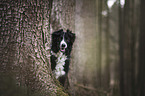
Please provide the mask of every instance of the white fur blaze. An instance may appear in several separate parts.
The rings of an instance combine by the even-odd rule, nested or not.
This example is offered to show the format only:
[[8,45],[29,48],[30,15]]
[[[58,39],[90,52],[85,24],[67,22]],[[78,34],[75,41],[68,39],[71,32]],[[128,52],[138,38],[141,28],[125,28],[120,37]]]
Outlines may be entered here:
[[59,52],[58,57],[56,63],[57,63],[54,71],[56,79],[57,79],[61,76],[65,75],[64,67],[65,63],[65,60],[68,58],[61,52]]

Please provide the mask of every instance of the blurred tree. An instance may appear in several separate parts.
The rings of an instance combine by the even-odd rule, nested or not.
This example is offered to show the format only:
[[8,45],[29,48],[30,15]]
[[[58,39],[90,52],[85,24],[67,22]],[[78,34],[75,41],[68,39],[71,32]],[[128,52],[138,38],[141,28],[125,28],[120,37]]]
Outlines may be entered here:
[[97,65],[98,69],[97,67],[98,71],[97,74],[98,80],[97,78],[98,86],[96,87],[101,87],[102,82],[101,78],[102,80],[101,75],[101,73],[102,69],[101,71],[102,61],[102,25],[103,27],[102,20],[103,22],[102,17],[103,4],[103,0],[98,0],[98,35],[97,33],[98,37],[97,35],[98,41],[98,46],[99,44],[98,49],[98,58],[97,56],[98,60],[97,58],[98,62],[97,61],[98,64]]
[[123,57],[124,59],[123,45],[123,40],[122,40],[124,32],[123,27],[123,9],[121,7],[120,0],[119,1],[119,16],[118,14],[119,18],[119,55],[120,55],[119,59],[120,63],[119,62],[120,66],[119,65],[120,69],[119,67],[120,73],[120,96],[124,96],[124,90],[123,92],[124,88],[124,83],[123,85],[124,81],[124,75],[123,77],[124,72],[123,67],[124,69],[124,61]]
[[138,35],[138,16],[136,16],[137,12],[136,11],[138,7],[138,3],[134,0],[132,1],[125,1],[125,5],[123,9],[121,5],[119,7],[119,34],[120,40],[119,44],[120,56],[120,92],[121,96],[136,96],[136,87],[135,89],[136,83],[136,75],[135,77],[137,70],[136,71],[137,59],[137,55],[136,53],[137,47],[136,47],[138,43],[137,37]]
[[145,81],[144,83],[145,79],[145,61],[144,57],[145,53],[145,47],[144,42],[145,44],[145,37],[144,39],[145,33],[145,26],[144,28],[145,22],[145,18],[144,20],[145,15],[144,11],[145,9],[145,5],[144,7],[145,1],[144,0],[140,0],[140,5],[141,3],[140,8],[140,28],[139,43],[139,60],[138,58],[139,62],[138,60],[139,64],[138,69],[139,70],[138,74],[138,78],[137,85],[138,83],[137,90],[137,95],[135,96],[144,96],[145,94]]
[[76,6],[75,23],[75,30],[77,38],[75,42],[74,51],[74,57],[73,61],[74,67],[74,71],[73,69],[75,80],[74,79],[75,87],[76,96],[79,95],[85,95],[94,96],[95,94],[96,93],[92,93],[92,90],[86,91],[80,86],[89,87],[94,87],[100,84],[97,79],[101,79],[100,78],[96,78],[97,76],[97,72],[99,68],[98,69],[96,65],[97,63],[97,48],[96,50],[97,44],[97,40],[96,35],[97,37],[96,20],[97,19],[96,12],[96,2],[98,1],[94,0],[89,1],[87,0],[76,0]]

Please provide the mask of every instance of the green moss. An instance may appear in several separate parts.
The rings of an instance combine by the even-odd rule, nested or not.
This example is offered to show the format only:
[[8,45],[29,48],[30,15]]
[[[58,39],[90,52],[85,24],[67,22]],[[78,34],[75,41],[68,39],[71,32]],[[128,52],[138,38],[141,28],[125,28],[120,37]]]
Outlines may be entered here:
[[65,92],[63,90],[63,89],[58,87],[57,90],[57,96],[70,96]]

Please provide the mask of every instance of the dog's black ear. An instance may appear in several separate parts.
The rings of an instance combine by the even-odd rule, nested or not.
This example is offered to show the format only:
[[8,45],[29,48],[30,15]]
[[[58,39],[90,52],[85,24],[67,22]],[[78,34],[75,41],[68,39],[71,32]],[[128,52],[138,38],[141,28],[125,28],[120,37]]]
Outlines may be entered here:
[[71,42],[74,43],[75,39],[75,37],[76,37],[74,33],[71,33],[73,32],[68,29],[67,30],[67,33],[70,37],[71,38]]
[[52,36],[59,36],[63,33],[63,29],[61,29],[52,33]]

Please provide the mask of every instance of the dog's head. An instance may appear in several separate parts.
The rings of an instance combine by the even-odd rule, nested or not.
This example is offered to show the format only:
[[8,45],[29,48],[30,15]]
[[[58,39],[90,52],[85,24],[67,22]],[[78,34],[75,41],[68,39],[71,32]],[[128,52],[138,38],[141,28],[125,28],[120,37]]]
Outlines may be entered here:
[[52,33],[52,46],[51,47],[52,51],[56,53],[60,51],[64,53],[70,54],[72,47],[73,44],[75,40],[75,34],[73,33],[69,30],[66,31],[68,32],[64,32],[63,29],[60,30]]

